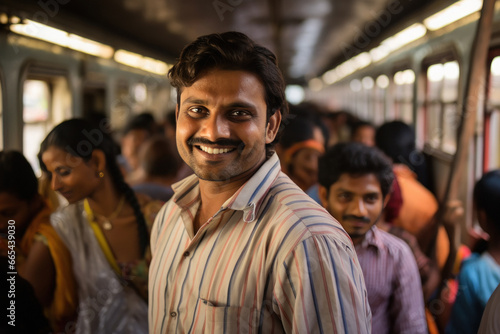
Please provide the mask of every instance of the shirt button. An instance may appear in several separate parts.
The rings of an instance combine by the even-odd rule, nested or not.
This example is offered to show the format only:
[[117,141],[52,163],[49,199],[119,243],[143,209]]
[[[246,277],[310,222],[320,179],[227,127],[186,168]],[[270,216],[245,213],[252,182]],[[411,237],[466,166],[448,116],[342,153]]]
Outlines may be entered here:
[[183,256],[186,257],[190,256],[189,255],[189,252],[187,251],[185,252],[184,252]]
[[172,312],[170,313],[171,317],[175,318],[177,315],[177,313],[176,312]]

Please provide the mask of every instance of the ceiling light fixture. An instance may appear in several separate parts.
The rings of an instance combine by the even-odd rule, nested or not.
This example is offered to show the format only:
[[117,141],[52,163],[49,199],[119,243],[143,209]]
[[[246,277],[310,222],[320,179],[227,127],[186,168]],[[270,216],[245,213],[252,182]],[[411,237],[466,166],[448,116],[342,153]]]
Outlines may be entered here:
[[432,15],[423,21],[427,29],[434,31],[439,29],[454,22],[471,14],[478,11],[482,8],[483,0],[461,0],[438,12]]
[[30,20],[24,20],[24,21],[11,25],[10,30],[16,33],[49,42],[61,46],[92,55],[108,59],[112,57],[114,51],[112,47],[82,37],[74,34],[69,34],[68,32],[58,29]]

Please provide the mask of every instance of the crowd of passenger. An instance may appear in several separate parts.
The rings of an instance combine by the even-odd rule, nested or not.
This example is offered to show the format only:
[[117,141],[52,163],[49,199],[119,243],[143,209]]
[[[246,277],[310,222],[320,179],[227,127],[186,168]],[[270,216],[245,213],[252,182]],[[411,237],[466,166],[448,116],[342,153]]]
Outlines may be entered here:
[[[146,333],[175,331],[210,332],[256,331],[263,332],[347,331],[351,328],[359,333],[492,333],[498,326],[500,259],[500,169],[487,172],[476,183],[472,194],[476,219],[489,240],[461,245],[456,243],[456,230],[464,211],[461,203],[454,200],[439,206],[427,156],[417,149],[414,131],[409,125],[397,120],[376,126],[345,111],[325,112],[311,102],[291,106],[289,115],[284,97],[284,84],[274,55],[239,32],[202,36],[182,51],[180,61],[168,72],[179,97],[177,109],[166,114],[163,125],[148,111],[131,117],[125,128],[114,132],[104,116],[85,119],[69,119],[55,126],[41,143],[38,158],[42,173],[38,178],[24,156],[18,151],[0,151],[0,217],[2,276],[2,291],[8,291],[13,278],[16,283],[16,299],[5,299],[4,310],[15,304],[16,333]],[[7,333],[14,327],[3,319],[0,328]],[[202,290],[216,299],[205,300]]]
[[[86,333],[122,328],[123,314],[133,315],[133,322],[126,318],[134,333],[147,333],[147,278],[150,258],[148,238],[155,216],[162,204],[173,195],[172,185],[191,173],[179,157],[169,133],[149,112],[132,117],[117,142],[108,131],[81,119],[68,120],[55,127],[41,144],[39,156],[43,175],[49,182],[39,181],[25,158],[17,151],[0,151],[0,209],[2,233],[7,233],[7,220],[16,220],[16,263],[19,283],[19,306],[26,301],[28,318],[19,321],[19,327],[38,332],[72,332],[78,327]],[[438,208],[425,155],[416,149],[413,129],[401,121],[392,121],[378,127],[344,112],[328,114],[309,103],[291,107],[291,114],[276,150],[283,170],[300,188],[328,210],[341,224],[353,240],[366,283],[374,333],[477,333],[487,301],[500,282],[500,170],[492,171],[484,175],[476,184],[473,195],[478,223],[490,238],[485,246],[461,245],[458,252],[449,252],[454,236],[447,233],[446,226],[454,226],[461,217],[462,209],[459,202],[449,206],[443,222],[434,220]],[[443,268],[450,254],[455,255],[453,271],[443,276]],[[2,239],[2,260],[7,259],[8,250],[7,241]],[[493,299],[487,310],[498,310],[498,298]],[[104,317],[106,322],[96,322],[94,317]]]
[[[170,121],[160,125],[149,112],[131,118],[117,141],[117,134],[84,119],[71,119],[56,126],[41,144],[39,156],[43,177],[38,180],[26,159],[17,151],[0,151],[0,200],[1,230],[7,236],[7,220],[16,220],[16,259],[19,301],[29,318],[20,316],[18,326],[34,333],[55,332],[112,332],[125,326],[134,333],[147,333],[147,310],[148,266],[150,261],[149,236],[156,213],[173,194],[172,185],[192,173],[179,157],[175,145],[175,119],[169,114]],[[450,251],[455,237],[452,232],[463,211],[460,203],[449,203],[443,221],[435,221],[438,204],[432,185],[432,177],[425,155],[417,150],[412,128],[401,121],[392,121],[377,127],[369,122],[357,119],[347,112],[325,113],[311,103],[293,106],[280,141],[276,148],[284,172],[304,191],[324,207],[342,225],[353,241],[364,276],[371,310],[373,333],[477,333],[488,300],[500,282],[500,170],[488,172],[476,183],[473,195],[477,220],[490,239],[476,244],[460,245],[458,251]],[[8,244],[6,238],[2,243],[2,261],[7,265]],[[451,273],[444,273],[444,266],[451,255],[455,264]],[[485,314],[493,314],[499,304],[496,296]],[[94,321],[100,316],[107,321]]]

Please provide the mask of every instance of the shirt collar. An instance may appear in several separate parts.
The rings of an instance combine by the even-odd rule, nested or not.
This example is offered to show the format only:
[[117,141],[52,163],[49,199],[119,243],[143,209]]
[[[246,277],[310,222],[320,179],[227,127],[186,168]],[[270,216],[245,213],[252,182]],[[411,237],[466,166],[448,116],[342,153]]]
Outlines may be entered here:
[[378,228],[374,225],[365,235],[365,237],[362,242],[360,246],[363,248],[367,248],[370,246],[372,246],[378,249],[386,248],[385,247],[385,246],[381,239],[380,241],[380,235],[379,237],[380,232]]
[[[264,197],[281,171],[280,160],[275,152],[257,171],[250,179],[237,190],[235,194],[228,199],[223,205],[220,211],[228,209],[243,211],[243,220],[248,223],[255,221],[261,204]],[[195,202],[199,201],[199,182],[197,176],[194,174],[172,185],[174,192],[172,199],[179,206],[184,209],[191,207]]]
[[274,153],[244,185],[222,206],[234,210],[240,210],[244,211],[243,220],[248,223],[253,222],[256,218],[256,214],[259,210],[261,204],[264,197],[277,177],[281,170],[280,162],[276,153]]
[[182,208],[186,208],[192,205],[199,197],[199,181],[198,177],[194,174],[193,174],[173,184],[172,187],[174,194],[171,200]]

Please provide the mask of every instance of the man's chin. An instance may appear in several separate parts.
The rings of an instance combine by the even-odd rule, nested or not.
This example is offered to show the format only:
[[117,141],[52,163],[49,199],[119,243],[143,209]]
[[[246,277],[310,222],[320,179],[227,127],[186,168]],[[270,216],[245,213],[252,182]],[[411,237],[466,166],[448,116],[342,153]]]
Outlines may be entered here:
[[223,172],[214,172],[210,173],[205,170],[201,171],[198,169],[193,169],[196,176],[201,180],[213,182],[227,182],[231,181],[232,177],[232,176],[227,173]]

